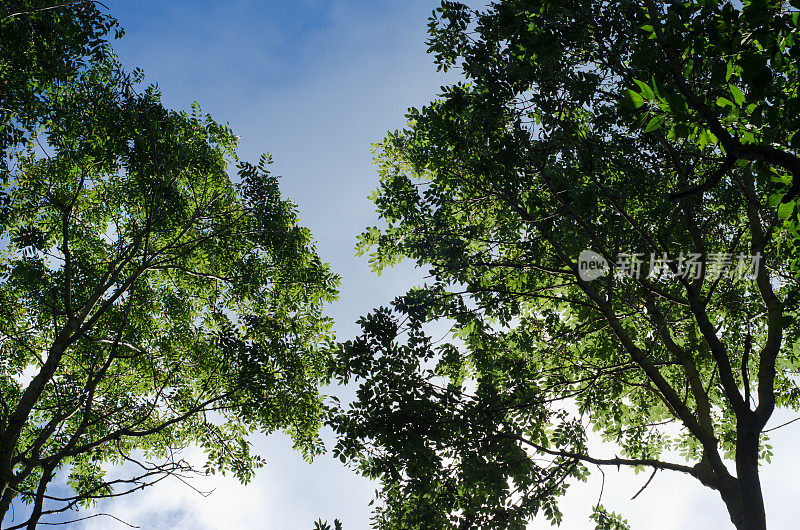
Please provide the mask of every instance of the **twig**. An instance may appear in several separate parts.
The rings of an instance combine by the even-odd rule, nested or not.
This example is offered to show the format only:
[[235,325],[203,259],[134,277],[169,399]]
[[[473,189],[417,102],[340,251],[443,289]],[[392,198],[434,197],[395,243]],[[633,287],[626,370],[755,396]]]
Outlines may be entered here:
[[655,476],[658,470],[659,469],[654,469],[650,477],[646,483],[644,485],[631,499],[631,500],[635,500],[647,487],[651,482]]
[[105,513],[99,513],[88,516],[68,521],[60,522],[38,522],[37,525],[48,525],[52,526],[61,525],[71,524],[77,522],[102,516],[109,517],[131,528],[141,528],[140,526],[134,525],[123,520],[111,514]]
[[773,431],[789,425],[800,420],[800,417],[798,417],[775,427],[762,431],[762,433],[765,433]]

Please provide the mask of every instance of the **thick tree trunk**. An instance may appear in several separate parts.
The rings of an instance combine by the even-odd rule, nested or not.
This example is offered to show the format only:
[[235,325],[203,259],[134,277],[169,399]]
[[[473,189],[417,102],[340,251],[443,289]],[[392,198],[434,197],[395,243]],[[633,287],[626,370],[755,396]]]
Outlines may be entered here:
[[737,436],[736,467],[742,506],[742,530],[766,530],[766,517],[761,486],[759,476],[759,432],[751,429],[740,429]]
[[736,477],[731,477],[727,480],[718,482],[715,487],[719,492],[726,505],[731,521],[738,530],[766,530],[766,517],[759,475],[759,442],[760,430],[744,424],[737,431],[736,462]]
[[718,487],[721,496],[726,505],[730,519],[734,526],[739,530],[743,530],[743,510],[740,492],[738,482],[734,477],[727,481],[720,483]]

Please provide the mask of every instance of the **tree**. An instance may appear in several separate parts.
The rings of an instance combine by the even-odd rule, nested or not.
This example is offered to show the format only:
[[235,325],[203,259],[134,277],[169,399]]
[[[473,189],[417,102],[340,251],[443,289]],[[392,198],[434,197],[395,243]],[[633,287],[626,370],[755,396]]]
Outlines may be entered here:
[[[188,445],[202,446],[208,457],[204,471],[230,473],[245,483],[264,461],[250,450],[249,433],[285,429],[306,457],[321,449],[317,431],[324,411],[317,387],[325,371],[331,324],[322,307],[335,298],[338,280],[316,254],[309,231],[299,226],[294,205],[283,199],[266,155],[256,165],[238,161],[238,179],[228,176],[228,162],[235,161],[236,135],[195,106],[191,114],[164,108],[155,86],[140,89],[142,75],[129,76],[109,54],[80,70],[72,81],[47,88],[47,114],[36,116],[45,129],[16,156],[1,198],[0,231],[3,246],[0,270],[0,519],[16,499],[32,504],[30,519],[6,528],[35,528],[41,517],[92,504],[99,499],[129,494],[170,477],[187,477],[198,470],[180,456]],[[49,494],[48,486],[59,477],[67,480],[67,493]]]
[[[314,524],[314,530],[331,530],[330,524],[326,521],[324,522],[319,518]],[[334,519],[334,530],[342,530],[342,523],[338,519]]]
[[98,2],[86,0],[60,1],[12,0],[4,2],[0,10],[0,154],[0,169],[7,171],[7,150],[23,145],[40,124],[40,120],[47,112],[49,88],[71,82],[90,61],[99,61],[107,52],[107,36],[112,32],[117,39],[123,33],[116,20],[98,7]]
[[[341,346],[333,372],[344,381],[359,380],[358,398],[331,421],[341,437],[335,451],[383,484],[376,522],[380,528],[521,528],[537,512],[557,524],[562,518],[556,502],[572,481],[585,479],[590,466],[627,466],[637,471],[681,473],[718,492],[736,528],[752,530],[767,527],[758,469],[772,455],[765,429],[776,407],[798,410],[797,277],[791,266],[797,238],[797,191],[800,186],[798,68],[800,16],[795,2],[743,1],[584,1],[509,0],[476,12],[456,2],[444,1],[431,20],[429,46],[440,69],[458,68],[465,79],[443,89],[440,99],[408,114],[408,128],[389,135],[376,146],[381,184],[373,199],[386,228],[368,228],[359,245],[379,270],[408,258],[429,269],[431,281],[362,319],[363,335]],[[425,324],[437,321],[451,322],[457,341],[441,344],[432,340]],[[598,528],[623,528],[627,523],[598,504],[592,517]]]

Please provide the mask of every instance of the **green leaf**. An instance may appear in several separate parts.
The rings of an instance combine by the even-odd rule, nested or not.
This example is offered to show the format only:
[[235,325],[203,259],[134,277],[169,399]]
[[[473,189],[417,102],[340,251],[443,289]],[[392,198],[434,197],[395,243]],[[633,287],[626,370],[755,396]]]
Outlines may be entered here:
[[718,97],[716,101],[716,104],[721,107],[729,106],[734,107],[736,107],[734,103],[728,99],[723,97]]
[[734,65],[732,62],[728,61],[726,64],[726,70],[725,81],[729,81],[732,76],[734,72]]
[[643,97],[647,100],[651,100],[655,99],[655,95],[651,87],[646,83],[635,78],[634,81],[640,89]]
[[736,85],[728,84],[729,88],[736,104],[739,108],[745,101],[745,97],[742,91]]
[[643,106],[645,102],[641,94],[640,94],[630,89],[627,92],[628,98],[635,108],[639,108]]
[[644,133],[648,133],[658,129],[664,124],[665,120],[665,115],[657,115],[650,119],[646,127]]
[[781,202],[778,207],[778,216],[783,219],[789,218],[792,214],[796,205],[795,201],[791,201],[787,203]]

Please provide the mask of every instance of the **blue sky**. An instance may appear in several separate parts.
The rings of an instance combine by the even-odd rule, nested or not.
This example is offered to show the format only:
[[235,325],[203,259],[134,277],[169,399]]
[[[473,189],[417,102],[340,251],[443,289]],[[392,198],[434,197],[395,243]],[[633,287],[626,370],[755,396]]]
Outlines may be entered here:
[[[320,254],[343,278],[341,300],[330,309],[341,339],[354,335],[356,319],[374,307],[387,303],[422,277],[408,265],[378,277],[370,273],[366,260],[353,256],[357,233],[378,222],[367,196],[378,185],[369,145],[403,124],[407,107],[427,104],[447,79],[437,72],[426,52],[426,22],[435,5],[432,1],[295,1],[169,2],[116,0],[108,4],[127,32],[114,46],[124,65],[144,69],[148,82],[157,82],[168,107],[188,109],[194,100],[219,121],[228,122],[241,138],[240,158],[255,161],[263,151],[271,152],[284,194],[298,205],[302,222],[314,232]],[[330,457],[320,457],[310,466],[291,450],[289,440],[278,434],[266,440],[259,436],[253,440],[269,463],[246,488],[231,480],[214,478],[194,485],[215,493],[205,499],[179,483],[159,486],[137,497],[106,504],[100,508],[146,528],[201,529],[310,529],[314,520],[341,518],[348,530],[368,527],[374,487]],[[88,529],[109,528],[110,520],[94,520],[83,525]]]
[[[425,25],[433,5],[431,1],[386,2],[301,0],[296,2],[257,1],[209,2],[114,2],[109,5],[128,33],[115,47],[125,65],[143,67],[150,82],[158,82],[168,106],[187,109],[194,99],[219,121],[228,122],[241,137],[240,157],[253,160],[267,150],[275,157],[274,171],[281,176],[284,193],[298,204],[303,222],[311,228],[318,241],[320,253],[344,276],[343,302],[335,308],[338,314],[346,306],[354,315],[368,306],[359,291],[368,270],[362,260],[353,260],[354,235],[376,219],[366,196],[377,184],[369,147],[389,130],[403,126],[404,114],[408,106],[427,103],[443,82],[425,52]],[[371,284],[375,302],[397,293],[391,282],[383,281]]]
[[[406,108],[428,103],[449,79],[436,72],[425,46],[426,19],[437,3],[432,0],[396,0],[194,1],[112,0],[107,4],[126,30],[126,36],[114,46],[126,66],[143,68],[149,82],[157,82],[169,107],[188,109],[193,101],[242,136],[240,157],[251,161],[267,150],[275,157],[274,171],[281,175],[284,194],[298,204],[302,221],[315,235],[321,256],[343,277],[341,300],[330,309],[341,339],[352,336],[358,316],[396,297],[423,276],[407,265],[378,277],[370,273],[365,259],[354,257],[355,235],[378,222],[367,196],[378,185],[369,147],[389,130],[403,126]],[[160,485],[132,498],[105,504],[100,507],[144,528],[197,529],[310,529],[315,518],[341,518],[347,530],[368,529],[373,486],[325,455],[309,466],[293,453],[285,436],[255,437],[254,442],[269,463],[246,488],[218,476],[194,483],[199,489],[216,491],[206,499],[180,483]],[[636,529],[715,529],[727,518],[718,496],[687,479],[660,474],[635,503],[629,500],[648,477],[607,471],[604,500],[608,508],[629,515]],[[790,528],[795,474],[800,464],[793,447],[798,439],[788,431],[775,437],[776,458],[764,478],[770,519],[777,528]],[[569,514],[562,528],[587,529],[590,507],[601,490],[599,472],[588,484],[575,489],[564,506]],[[106,520],[93,520],[82,525],[87,530],[123,527]]]

